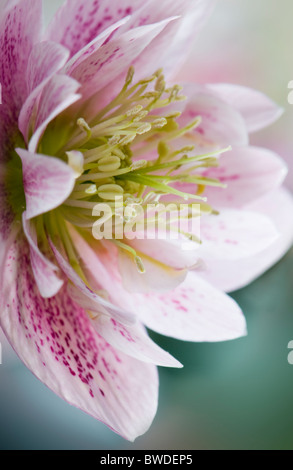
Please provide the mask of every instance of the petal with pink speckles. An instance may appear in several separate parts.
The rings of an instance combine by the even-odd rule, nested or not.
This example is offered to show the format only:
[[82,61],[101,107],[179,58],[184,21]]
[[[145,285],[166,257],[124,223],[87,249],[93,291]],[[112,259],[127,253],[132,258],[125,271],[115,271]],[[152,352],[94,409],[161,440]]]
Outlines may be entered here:
[[6,2],[2,3],[2,9],[0,21],[0,40],[1,62],[0,78],[1,88],[1,95],[2,102],[0,106],[0,138],[1,142],[0,155],[1,160],[7,160],[7,147],[10,151],[10,138],[13,133],[17,131],[17,124],[18,114],[27,96],[27,85],[24,79],[26,72],[28,60],[34,44],[40,40],[41,32],[41,26],[42,4],[39,0],[24,0],[20,2]]
[[27,220],[25,211],[23,214],[22,223],[25,235],[30,247],[30,257],[32,269],[39,290],[42,297],[49,298],[57,294],[63,285],[63,280],[57,276],[58,271],[58,267],[48,260],[40,250],[37,243],[37,233],[33,221]]
[[0,307],[0,323],[8,339],[23,362],[41,381],[69,403],[81,409],[104,423],[127,439],[133,440],[148,429],[156,413],[158,398],[158,377],[156,367],[136,360],[117,351],[95,332],[85,311],[71,299],[65,287],[52,299],[44,299],[39,295],[30,266],[28,245],[22,240],[18,240],[7,254],[7,261],[1,286]]
[[239,207],[252,202],[267,193],[281,185],[287,173],[287,169],[286,165],[277,154],[269,150],[255,147],[244,147],[242,148],[236,148],[230,152],[225,153],[221,155],[219,167],[206,170],[201,174],[208,178],[217,179],[222,183],[227,185],[225,189],[215,187],[207,186],[205,193],[209,203],[216,209],[223,207]]
[[65,64],[69,56],[69,51],[60,45],[53,42],[46,41],[35,45],[30,55],[27,66],[26,80],[28,91],[28,96],[22,108],[18,120],[19,128],[28,144],[29,132],[33,130],[33,125],[34,111],[36,111],[39,96],[46,85],[55,73],[57,73]]
[[285,254],[292,245],[293,241],[293,219],[287,215],[293,213],[293,199],[291,194],[285,189],[278,189],[264,196],[257,201],[249,205],[247,208],[256,212],[261,216],[264,214],[274,222],[280,234],[279,238],[268,247],[252,257],[245,258],[238,260],[209,260],[206,264],[206,269],[201,274],[206,280],[224,291],[229,292],[239,289],[250,283],[272,266]]
[[257,131],[275,122],[283,114],[283,109],[277,105],[269,98],[261,92],[243,86],[227,84],[213,84],[207,86],[214,94],[228,103],[232,106],[240,111],[244,118],[249,132]]
[[34,45],[40,40],[42,6],[38,0],[23,0],[13,6],[9,5],[4,6],[5,13],[0,20],[1,26],[0,30],[1,62],[0,81],[2,85],[3,101],[9,103],[12,108],[14,103],[19,110],[19,105],[26,96],[27,92],[26,83],[24,79],[26,72],[28,60]]
[[133,62],[158,34],[162,32],[167,25],[174,21],[172,17],[155,24],[142,26],[126,32],[117,38],[115,38],[105,44],[76,67],[72,73],[72,77],[83,85],[81,91],[84,99],[89,97],[116,79],[122,80],[121,85],[125,79],[127,71],[129,67]]
[[115,32],[124,24],[128,21],[128,17],[127,17],[109,26],[106,30],[102,31],[99,35],[76,53],[68,62],[64,68],[64,72],[68,75],[71,75],[76,67],[81,64],[84,60],[93,54],[104,44],[109,41]]
[[23,171],[23,181],[26,200],[26,218],[30,219],[54,209],[63,203],[69,196],[73,189],[75,181],[74,171],[66,164],[62,161],[56,158],[39,154],[35,154],[23,149],[16,149],[22,161]]
[[278,239],[280,235],[270,218],[266,216],[252,211],[223,209],[218,216],[203,216],[201,219],[201,237],[202,243],[198,250],[199,255],[203,260],[216,259],[228,260],[244,258],[255,255],[268,247]]
[[149,362],[159,366],[172,367],[182,367],[182,365],[168,353],[155,344],[149,337],[142,325],[138,324],[129,326],[123,325],[115,320],[105,316],[98,316],[92,320],[92,324],[96,331],[111,345],[124,353],[144,362]]
[[69,50],[53,41],[44,41],[35,45],[30,55],[27,66],[26,75],[26,81],[29,94],[49,77],[53,75],[64,66],[68,59],[69,55]]
[[134,5],[133,1],[127,0],[97,0],[88,0],[84,3],[79,0],[67,0],[56,13],[49,26],[46,32],[46,38],[58,42],[71,50],[71,57],[96,38],[108,28],[120,20],[128,16],[145,4],[145,0],[136,0]]
[[135,315],[115,306],[88,287],[74,270],[65,258],[50,239],[50,245],[53,251],[57,261],[60,267],[69,280],[71,281],[76,288],[71,289],[71,295],[74,300],[84,307],[84,309],[95,312],[98,314],[110,315],[118,321],[124,323],[129,324],[134,323],[136,319]]

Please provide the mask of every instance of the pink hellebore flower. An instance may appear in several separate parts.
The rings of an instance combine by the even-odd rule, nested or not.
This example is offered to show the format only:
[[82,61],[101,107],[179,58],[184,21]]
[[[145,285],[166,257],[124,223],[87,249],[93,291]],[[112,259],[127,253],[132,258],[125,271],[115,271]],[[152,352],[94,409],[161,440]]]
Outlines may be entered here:
[[[176,74],[194,36],[210,13],[214,1],[127,0],[67,0],[43,35],[41,25],[42,2],[38,0],[0,0],[1,87],[2,95],[0,131],[1,303],[0,314],[1,326],[17,354],[36,376],[61,397],[95,417],[130,441],[147,430],[156,412],[158,395],[158,379],[156,365],[181,367],[177,361],[151,341],[143,325],[163,334],[190,341],[219,341],[233,339],[246,334],[245,320],[237,304],[222,291],[235,289],[247,283],[278,259],[291,244],[293,228],[285,216],[292,207],[291,197],[280,187],[287,170],[279,157],[267,150],[248,147],[248,133],[274,121],[280,114],[279,108],[260,93],[238,87],[185,85],[182,93],[178,84],[166,85]],[[92,236],[93,208],[99,202],[112,203],[118,194],[125,202],[144,208],[147,201],[197,201],[201,210],[201,245],[194,234],[180,234],[179,240],[97,240]],[[222,152],[232,144],[233,152]]]

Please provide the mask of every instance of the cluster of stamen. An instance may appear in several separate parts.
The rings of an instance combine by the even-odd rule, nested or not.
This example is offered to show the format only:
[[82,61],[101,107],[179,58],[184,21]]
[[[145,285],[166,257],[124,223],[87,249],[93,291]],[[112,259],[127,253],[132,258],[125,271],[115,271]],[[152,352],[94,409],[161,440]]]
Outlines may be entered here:
[[[222,151],[217,151],[203,155],[192,156],[193,144],[177,150],[172,147],[172,143],[181,137],[186,136],[201,123],[200,115],[183,127],[179,127],[178,120],[181,114],[174,105],[186,98],[180,94],[182,88],[177,85],[167,88],[162,70],[159,70],[150,77],[132,85],[135,70],[131,67],[128,72],[124,86],[119,94],[89,122],[80,116],[77,122],[76,129],[71,138],[59,152],[62,159],[67,155],[68,163],[75,171],[76,179],[75,187],[70,197],[59,210],[59,215],[72,224],[84,230],[91,230],[95,219],[92,211],[98,203],[107,203],[112,210],[112,216],[115,216],[115,202],[117,197],[121,198],[123,206],[133,207],[133,211],[129,210],[125,213],[123,222],[127,222],[136,215],[135,207],[139,206],[145,209],[147,204],[164,200],[163,196],[172,195],[175,203],[181,200],[196,200],[200,205],[202,211],[213,212],[212,208],[206,204],[202,194],[206,185],[222,186],[219,181],[206,178],[195,170],[218,165],[217,155]],[[185,193],[173,186],[179,182],[194,184],[194,193]],[[114,237],[113,241],[123,248],[131,250],[128,246]],[[153,159],[142,159],[154,155]]]

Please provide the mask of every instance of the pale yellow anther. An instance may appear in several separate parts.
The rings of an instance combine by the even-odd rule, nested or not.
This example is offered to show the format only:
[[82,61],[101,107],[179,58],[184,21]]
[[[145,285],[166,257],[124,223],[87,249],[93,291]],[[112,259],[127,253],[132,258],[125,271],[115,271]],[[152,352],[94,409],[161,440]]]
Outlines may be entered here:
[[174,111],[176,112],[167,113],[165,116],[166,119],[175,119],[181,116],[182,113],[178,111]]
[[124,218],[126,222],[130,222],[132,220],[137,217],[137,210],[136,210],[134,205],[126,205],[124,212]]
[[195,235],[191,233],[182,232],[180,232],[184,235],[191,241],[201,244],[201,240]]
[[187,132],[187,131],[195,129],[197,127],[201,124],[202,120],[201,116],[198,116],[198,117],[193,120],[195,121],[193,121],[185,127],[185,132]]
[[146,167],[147,163],[147,161],[145,160],[138,160],[140,161],[133,162],[132,166],[131,167],[131,168],[133,171]]
[[187,146],[183,148],[180,150],[180,153],[190,152],[194,150],[195,146]]
[[143,98],[147,99],[151,99],[158,98],[159,94],[157,91],[151,91],[146,93],[145,93],[143,97]]
[[183,95],[180,95],[176,97],[176,101],[183,101],[187,100],[187,96]]
[[110,146],[114,146],[118,144],[120,140],[120,136],[116,135],[112,136],[108,141],[108,142]]
[[130,195],[126,197],[126,194],[125,197],[125,204],[128,205],[134,205],[141,204],[142,201],[141,198],[137,198],[132,196],[133,195]]
[[163,68],[161,68],[157,70],[154,74],[157,78],[158,77],[163,74]]
[[118,185],[114,184],[106,184],[108,185],[103,185],[101,186],[97,189],[99,197],[104,200],[115,201],[116,196],[117,197],[121,197],[123,195],[124,191],[122,187]]
[[171,102],[177,100],[178,95],[181,90],[183,89],[182,87],[178,85],[174,85],[174,86],[171,91],[169,101]]
[[141,258],[138,256],[137,255],[134,259],[138,270],[141,274],[144,274],[146,271],[143,263]]
[[74,172],[74,175],[76,179],[80,177],[82,174],[84,170],[84,157],[82,153],[78,151],[73,150],[73,151],[66,152],[66,154],[68,158],[68,163]]
[[134,76],[135,70],[133,66],[131,66],[128,70],[127,76],[125,82],[126,85],[128,86],[132,81]]
[[152,125],[149,123],[144,123],[136,130],[137,134],[142,135],[148,132],[152,129]]
[[126,156],[124,152],[120,149],[118,148],[116,148],[112,150],[112,153],[118,157],[121,159],[119,160],[125,160]]
[[96,194],[97,192],[97,188],[95,184],[91,184],[93,185],[88,186],[86,190],[85,188],[85,193],[91,195]]
[[143,109],[143,106],[141,105],[136,105],[136,106],[127,111],[126,114],[127,117],[135,116],[140,113]]
[[164,75],[160,75],[157,80],[155,86],[155,90],[160,93],[163,93],[165,89],[166,85],[164,77]]
[[141,80],[140,81],[139,83],[142,85],[146,85],[146,84],[150,83],[156,79],[156,75],[155,74],[151,76]]
[[82,130],[88,134],[86,135],[90,138],[92,134],[92,131],[88,124],[83,118],[79,118],[77,121],[77,123],[81,130]]
[[155,128],[162,128],[167,125],[167,121],[166,119],[162,117],[157,119],[152,122],[152,127]]
[[138,122],[146,117],[149,113],[147,110],[144,110],[140,112],[135,117],[133,120],[133,122]]
[[99,160],[98,165],[98,170],[102,172],[111,172],[116,170],[120,168],[121,162],[120,158],[116,156],[108,156],[110,157],[106,157]]
[[132,143],[136,136],[135,134],[129,134],[131,135],[127,135],[122,138],[120,138],[118,142],[119,142],[119,145],[126,145]]

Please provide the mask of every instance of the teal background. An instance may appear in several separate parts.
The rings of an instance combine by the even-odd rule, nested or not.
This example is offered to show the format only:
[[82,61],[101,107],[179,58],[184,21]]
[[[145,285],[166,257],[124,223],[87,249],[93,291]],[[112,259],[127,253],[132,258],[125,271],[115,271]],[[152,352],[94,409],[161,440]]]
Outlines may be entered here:
[[[157,416],[149,431],[133,443],[128,443],[89,416],[65,403],[46,388],[24,367],[2,337],[2,364],[0,368],[0,449],[186,449],[293,449],[293,365],[288,364],[288,344],[293,338],[293,249],[280,262],[255,282],[232,295],[246,314],[249,336],[236,341],[213,344],[197,344],[180,342],[152,334],[154,339],[178,358],[185,365],[184,369],[178,370],[160,368],[160,401]],[[292,0],[259,0],[255,3],[244,0],[219,0],[216,10],[200,39],[195,45],[188,63],[178,74],[182,80],[190,78],[203,82],[227,81],[251,86],[265,92],[285,108],[285,114],[276,125],[253,136],[252,142],[276,150],[292,166],[292,107],[287,102],[288,82],[293,79],[293,31],[292,27],[293,9]],[[45,2],[47,20],[53,6],[61,1]],[[293,189],[292,171],[286,182],[287,186]]]

